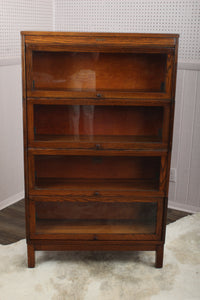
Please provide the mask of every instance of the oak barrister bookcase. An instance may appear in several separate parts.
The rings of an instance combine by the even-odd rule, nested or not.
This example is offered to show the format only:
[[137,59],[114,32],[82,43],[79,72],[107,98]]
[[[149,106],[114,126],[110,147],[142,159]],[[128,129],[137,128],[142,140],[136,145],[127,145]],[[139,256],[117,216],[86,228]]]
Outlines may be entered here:
[[45,32],[22,32],[23,100],[26,213],[26,225],[28,252],[28,267],[35,267],[35,250],[135,250],[156,251],[156,267],[162,267],[167,207],[167,200],[172,139],[175,91],[178,35],[164,34],[83,33]]

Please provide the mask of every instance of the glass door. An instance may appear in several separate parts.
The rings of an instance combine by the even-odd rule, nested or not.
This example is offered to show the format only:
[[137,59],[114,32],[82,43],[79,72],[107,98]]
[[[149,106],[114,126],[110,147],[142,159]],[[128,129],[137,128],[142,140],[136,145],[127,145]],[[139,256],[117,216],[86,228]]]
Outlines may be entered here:
[[100,240],[115,239],[129,240],[140,239],[157,239],[159,236],[158,226],[160,226],[161,218],[158,213],[158,210],[161,209],[162,203],[161,199],[160,198],[149,201],[149,200],[129,202],[113,202],[109,203],[101,201],[102,202],[69,202],[61,201],[57,202],[53,201],[33,201],[34,209],[35,213],[32,231],[32,237],[37,238],[56,238]]
[[34,154],[29,155],[29,165],[32,169],[32,175],[29,184],[29,192],[33,195],[70,195],[71,193],[79,195],[85,195],[88,193],[95,194],[95,193],[104,195],[107,192],[111,192],[115,195],[134,192],[141,194],[158,195],[163,195],[163,193],[166,177],[166,171],[167,163],[166,156],[135,156],[126,156],[126,153],[120,153],[120,156],[111,156],[109,152],[99,155],[95,152],[90,155],[67,155],[55,153],[54,155],[49,155],[42,150],[40,151],[42,154],[37,155],[37,149]]
[[118,49],[110,53],[103,49],[96,49],[95,47],[93,52],[77,52],[63,51],[58,52],[54,51],[46,51],[29,47],[27,50],[27,61],[28,92],[28,96],[50,96],[65,97],[67,96],[78,97],[101,98],[166,98],[170,98],[172,75],[172,55],[171,51],[166,49],[160,52],[156,52],[135,53],[129,52],[120,53]]
[[28,113],[29,132],[28,136],[30,146],[61,148],[79,148],[106,149],[134,149],[154,148],[152,149],[166,148],[169,136],[169,119],[170,105],[150,106],[132,106],[104,105],[65,105],[61,104],[55,105],[42,103],[42,104],[28,103],[29,115]]

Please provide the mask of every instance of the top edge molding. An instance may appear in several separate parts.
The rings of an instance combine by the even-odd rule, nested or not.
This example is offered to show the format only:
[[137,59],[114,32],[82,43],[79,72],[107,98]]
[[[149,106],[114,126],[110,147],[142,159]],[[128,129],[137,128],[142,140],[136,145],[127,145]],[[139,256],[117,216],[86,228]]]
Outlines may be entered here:
[[158,33],[128,33],[104,32],[106,33],[100,32],[66,32],[42,31],[21,31],[21,35],[38,36],[36,35],[51,36],[74,36],[78,37],[78,36],[82,37],[87,36],[101,36],[124,37],[140,37],[145,38],[143,37],[160,38],[164,38],[168,37],[169,38],[178,38],[179,36],[179,34],[174,34],[162,33],[164,34]]

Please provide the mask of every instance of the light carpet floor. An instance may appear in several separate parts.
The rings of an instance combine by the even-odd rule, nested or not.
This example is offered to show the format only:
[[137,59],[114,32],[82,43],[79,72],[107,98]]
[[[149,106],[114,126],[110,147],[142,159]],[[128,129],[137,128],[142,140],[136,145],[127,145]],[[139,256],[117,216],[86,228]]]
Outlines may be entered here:
[[26,247],[25,240],[6,246],[0,245],[0,300],[21,300],[25,299],[44,300],[83,300],[141,300],[145,299],[158,300],[181,300],[200,299],[200,213],[185,217],[167,226],[167,234],[165,248],[164,266],[163,269],[154,269],[155,256],[154,252],[60,252],[36,252],[36,267],[33,269],[28,269],[26,263]]

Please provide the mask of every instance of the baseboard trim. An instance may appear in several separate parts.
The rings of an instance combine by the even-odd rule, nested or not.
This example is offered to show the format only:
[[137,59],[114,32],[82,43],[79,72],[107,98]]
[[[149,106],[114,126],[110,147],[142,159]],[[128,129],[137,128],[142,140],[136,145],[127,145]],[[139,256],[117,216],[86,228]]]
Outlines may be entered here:
[[21,191],[21,192],[10,197],[0,202],[0,210],[1,210],[11,205],[12,204],[13,204],[24,198],[24,191]]
[[193,61],[189,62],[179,61],[178,64],[178,69],[183,70],[192,70],[199,71],[200,69],[200,62],[199,60],[197,61]]
[[194,213],[200,212],[200,208],[198,207],[186,204],[182,204],[170,201],[168,203],[168,208],[173,209],[180,210],[185,212]]

